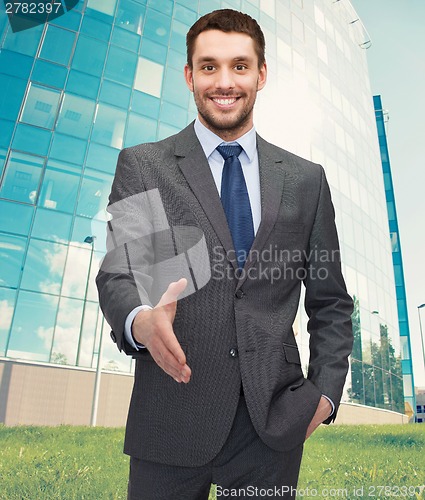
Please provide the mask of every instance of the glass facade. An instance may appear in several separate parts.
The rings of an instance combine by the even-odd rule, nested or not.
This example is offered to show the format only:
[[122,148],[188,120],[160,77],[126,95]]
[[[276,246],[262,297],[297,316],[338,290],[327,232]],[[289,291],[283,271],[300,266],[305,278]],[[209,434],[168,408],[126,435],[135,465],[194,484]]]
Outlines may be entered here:
[[[44,25],[14,34],[9,27],[3,4],[0,8],[0,178],[0,356],[95,367],[100,340],[104,340],[103,366],[122,371],[132,371],[132,360],[119,353],[109,338],[109,329],[98,308],[94,280],[103,251],[85,240],[92,235],[92,222],[106,206],[119,149],[142,142],[157,140],[177,132],[196,116],[196,109],[183,77],[185,58],[185,33],[198,16],[217,8],[234,8],[248,13],[259,21],[266,35],[269,82],[259,95],[255,119],[258,131],[268,140],[325,166],[336,208],[347,285],[356,302],[355,324],[357,339],[344,399],[403,411],[400,399],[399,332],[390,239],[387,228],[386,202],[364,47],[365,34],[349,1],[315,0],[81,0],[74,10]],[[305,364],[307,350],[306,317],[299,315],[298,340]]]
[[383,109],[381,96],[373,96],[374,105],[378,134],[387,206],[389,229],[391,243],[395,282],[400,335],[401,353],[401,368],[403,379],[405,401],[409,406],[409,410],[414,412],[417,408],[414,387],[415,387],[411,352],[410,335],[407,307],[407,302],[399,231],[396,211],[395,200],[385,125],[387,121],[388,115]]

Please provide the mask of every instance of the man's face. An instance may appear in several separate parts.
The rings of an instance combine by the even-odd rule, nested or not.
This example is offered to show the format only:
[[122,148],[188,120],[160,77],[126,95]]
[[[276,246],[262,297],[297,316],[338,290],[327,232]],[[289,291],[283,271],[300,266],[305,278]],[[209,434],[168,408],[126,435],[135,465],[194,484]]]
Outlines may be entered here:
[[213,132],[227,141],[235,140],[251,129],[253,125],[253,108],[256,98],[257,91],[262,89],[265,85],[267,72],[265,63],[260,70],[258,64],[258,57],[255,51],[253,38],[245,34],[234,32],[227,33],[217,30],[209,30],[201,33],[196,39],[192,61],[192,69],[185,65],[185,77],[188,87],[193,93],[200,121]]

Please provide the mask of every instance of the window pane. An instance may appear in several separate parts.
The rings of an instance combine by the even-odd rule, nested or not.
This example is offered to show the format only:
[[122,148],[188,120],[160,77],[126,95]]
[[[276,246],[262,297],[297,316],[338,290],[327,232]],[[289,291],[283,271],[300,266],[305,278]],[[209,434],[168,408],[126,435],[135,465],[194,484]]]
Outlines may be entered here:
[[3,120],[0,119],[0,147],[4,148],[8,148],[10,143],[11,137],[12,137],[15,124],[13,121]]
[[12,328],[11,339],[7,356],[48,362],[50,355],[51,345],[57,306],[59,298],[43,294],[21,291],[19,294]]
[[143,31],[143,35],[155,41],[164,45],[168,45],[170,32],[171,32],[171,17],[160,13],[154,10],[150,9],[147,12],[144,30]]
[[176,69],[181,72],[184,67],[186,63],[186,54],[181,52],[178,52],[170,48],[169,52],[168,63],[168,67],[171,67]]
[[120,28],[115,26],[112,37],[111,43],[127,49],[133,52],[138,52],[139,47],[141,39],[139,35],[131,32],[125,29]]
[[161,121],[165,122],[175,127],[180,128],[184,128],[187,124],[187,110],[185,109],[165,101],[164,100],[162,104],[161,115]]
[[77,12],[75,7],[73,10],[69,11],[64,15],[49,21],[49,24],[53,24],[59,26],[75,31],[78,31],[80,25],[81,19],[81,13]]
[[143,22],[145,18],[145,7],[142,7],[137,0],[121,0],[118,8],[117,13],[115,20],[115,25],[138,34],[141,35],[143,28]]
[[39,26],[35,26],[30,29],[21,31],[15,33],[10,29],[8,30],[7,35],[4,41],[3,46],[4,49],[8,49],[17,52],[30,56],[34,56],[36,54],[43,29],[43,25]]
[[21,121],[30,124],[45,128],[52,129],[56,118],[60,96],[60,92],[34,84],[30,84],[30,86],[21,116]]
[[96,77],[75,70],[71,70],[67,81],[66,90],[81,96],[87,97],[91,99],[96,99],[98,92],[100,81],[100,79]]
[[32,218],[34,207],[18,203],[0,200],[0,231],[8,232],[25,235],[29,234],[29,230]]
[[107,48],[107,44],[80,34],[76,47],[72,63],[73,68],[95,76],[100,76],[103,70],[104,63],[106,56]]
[[12,152],[8,161],[0,192],[0,197],[34,204],[36,200],[40,178],[44,161],[40,158],[15,152]]
[[5,350],[13,315],[16,297],[16,291],[0,287],[0,355],[3,356],[5,355]]
[[88,35],[97,39],[102,40],[107,42],[109,40],[111,29],[111,24],[103,22],[97,19],[92,18],[88,15],[85,15],[81,27],[81,33]]
[[[132,358],[129,356],[124,356],[119,352],[114,343],[110,341],[110,327],[104,319],[103,321],[103,335],[102,339],[103,349],[102,364],[101,362],[102,369],[109,370],[118,370],[122,372],[130,373],[132,361]],[[98,362],[97,361],[97,356],[95,356],[94,363]]]
[[46,156],[50,145],[52,131],[25,124],[19,123],[16,129],[15,135],[12,144],[12,148],[18,150],[41,156]]
[[87,143],[86,141],[69,136],[56,133],[55,132],[49,157],[63,160],[69,162],[82,166],[84,160]]
[[16,121],[22,102],[25,93],[26,85],[26,81],[10,76],[0,74],[0,88],[3,90],[0,93],[0,116],[4,119]]
[[26,79],[28,78],[31,71],[33,62],[33,58],[28,56],[23,55],[16,52],[9,51],[4,49],[0,51],[0,69],[1,73],[10,75],[15,76]]
[[197,17],[196,13],[192,10],[190,10],[182,6],[177,3],[175,3],[174,14],[175,19],[179,20],[187,26],[191,26],[197,19]]
[[121,150],[101,145],[93,142],[90,144],[88,156],[86,162],[86,166],[112,174],[114,174],[116,167],[118,155]]
[[51,362],[58,362],[62,364],[75,365],[80,331],[80,327],[83,305],[83,301],[79,300],[62,297],[60,300],[53,342],[52,357]]
[[69,94],[65,94],[62,107],[58,119],[56,130],[63,133],[85,139],[87,139],[89,134],[90,128],[92,123],[95,106],[94,102],[84,98]]
[[85,302],[84,311],[84,316],[80,348],[78,364],[80,366],[90,367],[95,366],[94,353],[95,335],[99,325],[102,323],[102,318],[98,304],[90,302]]
[[162,83],[164,67],[161,65],[140,57],[138,63],[134,87],[137,90],[157,97],[161,97]]
[[38,82],[50,86],[56,87],[62,89],[65,83],[66,78],[67,74],[67,69],[62,66],[38,59],[36,61],[34,69],[31,76],[32,81]]
[[108,198],[111,188],[113,176],[111,175],[87,168],[85,172],[78,203],[77,212],[80,215],[87,217],[93,217],[107,206]]
[[125,143],[125,147],[129,147],[138,144],[146,142],[152,142],[156,140],[157,125],[157,121],[150,118],[135,114],[136,113],[130,113],[128,127],[126,135]]
[[104,80],[102,84],[102,88],[99,96],[99,100],[110,104],[124,108],[127,110],[129,106],[131,93],[131,89],[122,85],[117,84],[108,80]]
[[40,54],[40,58],[49,60],[50,61],[67,66],[68,64],[75,40],[76,35],[75,33],[52,25],[48,25]]
[[63,275],[63,281],[61,293],[62,296],[83,299],[85,297],[90,261],[91,249],[79,247],[69,246],[68,249],[68,255],[67,257],[65,271]]
[[[140,53],[145,59],[151,60],[160,64],[165,65],[167,58],[168,48],[160,44],[156,43],[152,41],[145,37],[142,41],[141,51]],[[180,68],[181,70],[184,66],[185,62]]]
[[0,267],[0,285],[8,287],[17,287],[19,282],[26,243],[27,242],[26,238],[15,236],[10,236],[0,233],[0,260],[2,264]]
[[[176,5],[180,4],[183,5],[189,9],[191,9],[195,11],[196,13],[197,9],[197,2],[194,3],[193,0],[176,0]],[[251,4],[255,4],[255,0],[251,0]],[[248,5],[244,5],[244,9],[247,9]],[[217,8],[219,7],[218,5]]]
[[32,236],[35,237],[55,241],[68,242],[69,238],[72,219],[72,216],[67,214],[41,208],[38,208],[36,214],[34,225],[32,229]]
[[81,169],[65,163],[53,160],[49,160],[45,173],[40,193],[38,205],[43,207],[70,213],[73,213],[77,197],[81,173]]
[[158,136],[157,140],[161,140],[166,138],[177,133],[182,129],[174,127],[170,125],[164,123],[160,123],[158,129]]
[[177,102],[183,107],[187,107],[189,103],[190,93],[186,85],[183,74],[182,70],[176,70],[169,67],[167,70],[164,83],[163,95],[161,96],[165,99],[170,102]]
[[105,70],[105,77],[117,82],[132,86],[134,78],[134,75],[137,63],[137,55],[133,53],[111,45],[109,52]]
[[116,148],[121,149],[123,140],[126,118],[126,112],[114,107],[105,104],[99,103],[96,116],[95,122],[91,136],[92,140],[102,144]]
[[67,246],[57,243],[47,242],[31,238],[25,263],[21,285],[21,288],[33,291],[38,291],[55,295],[59,295],[61,287],[62,275],[66,259],[67,251]]
[[95,10],[111,16],[114,14],[116,4],[116,0],[88,0],[87,7],[87,8]]
[[171,16],[173,12],[173,0],[148,0],[148,6],[157,10],[169,16]]
[[93,218],[75,216],[71,239],[70,244],[71,245],[79,247],[85,247],[84,241],[86,237],[92,235],[92,224]]
[[174,50],[181,52],[182,54],[186,54],[186,35],[188,30],[188,26],[176,20],[173,20],[172,27],[172,31],[171,35],[170,46],[172,46]]
[[157,119],[159,115],[160,105],[160,100],[157,98],[145,93],[134,91],[132,100],[131,109],[139,114],[143,114],[152,118]]

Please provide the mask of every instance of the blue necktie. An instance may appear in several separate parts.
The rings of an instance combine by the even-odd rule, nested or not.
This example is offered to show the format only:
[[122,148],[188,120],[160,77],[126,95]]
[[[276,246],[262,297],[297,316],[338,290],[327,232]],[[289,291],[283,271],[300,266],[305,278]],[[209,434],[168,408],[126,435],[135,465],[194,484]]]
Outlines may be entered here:
[[231,233],[236,254],[239,268],[242,269],[254,239],[254,232],[251,208],[247,189],[240,161],[238,157],[243,149],[240,145],[221,145],[216,148],[224,159],[221,188],[221,199]]

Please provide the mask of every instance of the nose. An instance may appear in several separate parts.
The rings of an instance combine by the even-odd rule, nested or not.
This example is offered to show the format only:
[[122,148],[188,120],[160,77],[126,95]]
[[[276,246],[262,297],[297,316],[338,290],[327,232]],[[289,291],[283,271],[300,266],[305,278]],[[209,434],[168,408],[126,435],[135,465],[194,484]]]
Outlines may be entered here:
[[231,89],[235,87],[234,76],[231,70],[222,68],[221,70],[216,73],[217,77],[216,81],[215,86],[218,89]]

